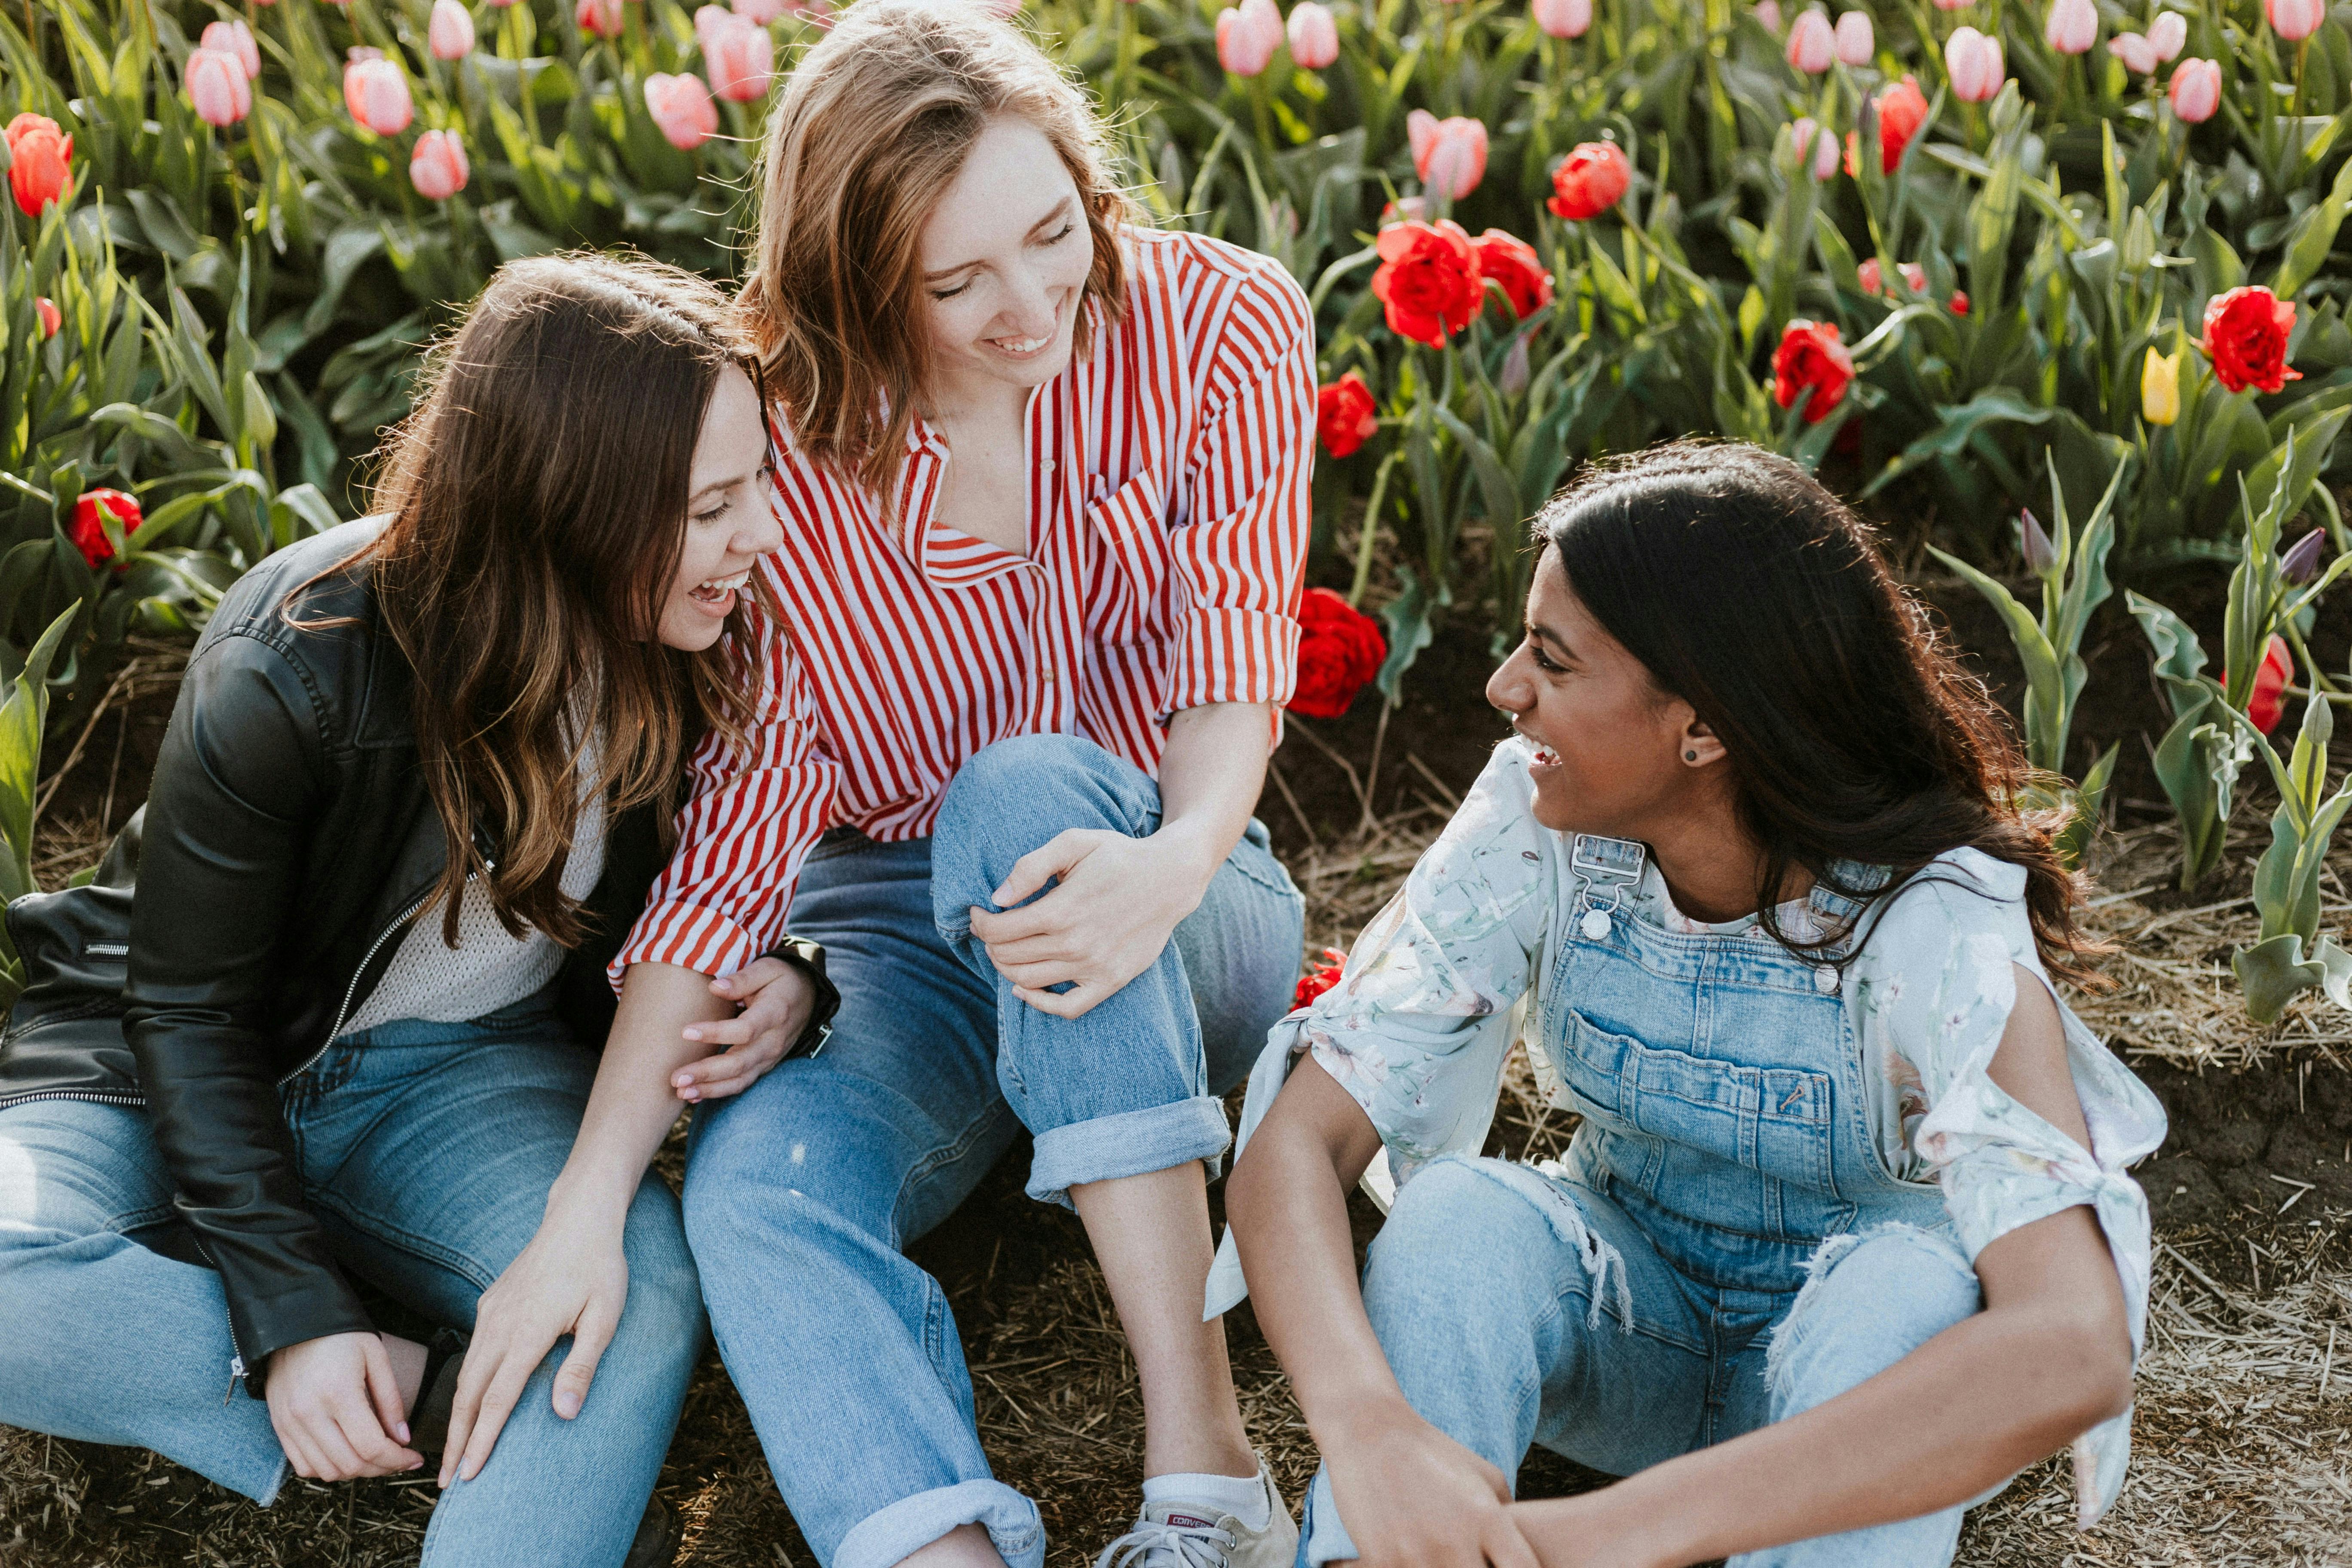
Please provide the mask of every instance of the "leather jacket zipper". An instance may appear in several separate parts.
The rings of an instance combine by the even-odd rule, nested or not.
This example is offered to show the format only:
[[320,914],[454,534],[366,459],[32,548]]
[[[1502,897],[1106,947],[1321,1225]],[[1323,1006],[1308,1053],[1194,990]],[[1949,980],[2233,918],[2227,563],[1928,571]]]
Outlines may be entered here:
[[[359,983],[383,946],[395,933],[403,931],[430,897],[430,888],[412,900],[398,916],[373,941],[352,976],[335,1018],[319,1046],[299,1066],[278,1079],[280,1089],[314,1066],[342,1030],[343,1024],[351,1016]],[[470,886],[479,876],[495,871],[495,861],[486,861],[482,872],[467,874],[464,885]]]

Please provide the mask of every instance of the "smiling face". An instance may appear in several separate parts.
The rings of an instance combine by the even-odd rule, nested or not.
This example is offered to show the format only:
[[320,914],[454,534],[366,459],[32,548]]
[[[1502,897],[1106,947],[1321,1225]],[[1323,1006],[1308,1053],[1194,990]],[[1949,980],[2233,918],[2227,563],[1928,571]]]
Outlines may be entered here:
[[1554,551],[1547,550],[1535,573],[1528,604],[1526,637],[1486,684],[1487,700],[1510,716],[1516,731],[1539,749],[1529,773],[1535,787],[1533,816],[1547,828],[1657,843],[1719,789],[1724,748],[1685,701],[1658,689],[1647,669],[1594,619],[1574,593]]
[[932,364],[930,398],[950,409],[985,396],[992,386],[1030,389],[1055,378],[1069,363],[1074,328],[1095,254],[1076,183],[1045,135],[1025,120],[1004,116],[988,123],[921,230],[918,261]]
[[693,454],[684,536],[674,577],[661,608],[658,639],[667,647],[689,652],[709,648],[719,637],[759,559],[781,547],[781,527],[759,493],[758,480],[765,462],[766,442],[758,396],[749,377],[732,363],[721,368]]

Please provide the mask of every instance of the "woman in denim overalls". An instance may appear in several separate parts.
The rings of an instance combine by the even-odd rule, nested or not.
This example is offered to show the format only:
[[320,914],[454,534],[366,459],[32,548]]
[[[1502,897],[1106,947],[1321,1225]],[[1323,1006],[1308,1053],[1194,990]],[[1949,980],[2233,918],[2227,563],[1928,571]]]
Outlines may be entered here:
[[[2049,974],[2079,975],[2073,883],[2018,802],[2025,773],[1996,708],[1937,647],[1847,511],[1795,466],[1748,447],[1676,445],[1591,475],[1549,508],[1523,644],[1487,688],[1516,729],[1399,897],[1360,936],[1339,985],[1282,1026],[1254,1079],[1229,1208],[1261,1320],[1326,1458],[1310,1495],[1302,1563],[1529,1564],[1942,1565],[1952,1559],[1964,1508],[2053,1448],[2073,1443],[2082,1522],[2113,1500],[2127,1456],[2129,1381],[2144,1323],[2149,1239],[2144,1196],[2123,1171],[2162,1139],[2161,1108],[2054,997]],[[1506,1052],[1522,1029],[1539,1079],[1582,1121],[1563,1160],[1538,1167],[1480,1157]],[[1508,1482],[1533,1441],[1629,1480],[1579,1498],[1513,1505]],[[1356,1289],[1343,1193],[1382,1150],[1395,1205]],[[1211,1288],[1213,1310],[1241,1288],[1231,1245]]]

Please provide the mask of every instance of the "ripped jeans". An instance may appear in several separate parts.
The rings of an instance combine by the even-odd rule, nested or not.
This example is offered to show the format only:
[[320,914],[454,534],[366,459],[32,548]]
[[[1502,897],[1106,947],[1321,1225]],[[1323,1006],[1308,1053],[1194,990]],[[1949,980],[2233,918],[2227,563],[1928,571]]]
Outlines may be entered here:
[[[1533,1442],[1601,1471],[1622,1476],[1801,1413],[1865,1381],[1981,1307],[1978,1278],[1950,1231],[1896,1223],[1833,1237],[1820,1247],[1801,1290],[1763,1292],[1702,1285],[1675,1268],[1622,1206],[1588,1185],[1500,1160],[1445,1157],[1419,1171],[1406,1185],[1371,1248],[1362,1290],[1372,1325],[1408,1401],[1424,1418],[1511,1476]],[[1963,1508],[1738,1556],[1728,1568],[1941,1568],[1954,1557]],[[1317,1565],[1359,1555],[1339,1521],[1326,1470],[1311,1487],[1299,1563]]]

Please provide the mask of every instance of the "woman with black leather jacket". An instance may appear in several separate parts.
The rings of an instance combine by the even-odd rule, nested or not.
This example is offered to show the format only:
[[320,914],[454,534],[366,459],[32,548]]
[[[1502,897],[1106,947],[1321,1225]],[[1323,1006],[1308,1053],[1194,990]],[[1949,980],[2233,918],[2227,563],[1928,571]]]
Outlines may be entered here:
[[[657,1556],[664,1530],[639,1528],[707,1328],[675,1198],[646,1168],[681,1101],[739,1090],[822,1020],[822,958],[782,941],[780,911],[732,903],[727,866],[665,866],[677,819],[742,765],[764,715],[734,614],[748,570],[778,542],[763,484],[762,405],[716,290],[668,268],[582,256],[507,266],[432,363],[416,412],[393,440],[377,516],[280,551],[229,591],[192,656],[144,810],[91,888],[22,900],[8,913],[29,977],[0,1056],[0,1421],[71,1438],[146,1446],[267,1505],[288,1472],[332,1480],[418,1469],[457,1411],[423,1558],[432,1566],[609,1568]],[[625,940],[650,900],[700,905],[795,965],[739,1015],[731,982],[631,953]],[[377,1333],[354,1283],[362,1280],[426,1318],[510,1344],[572,1339],[485,1388],[448,1352]]]

